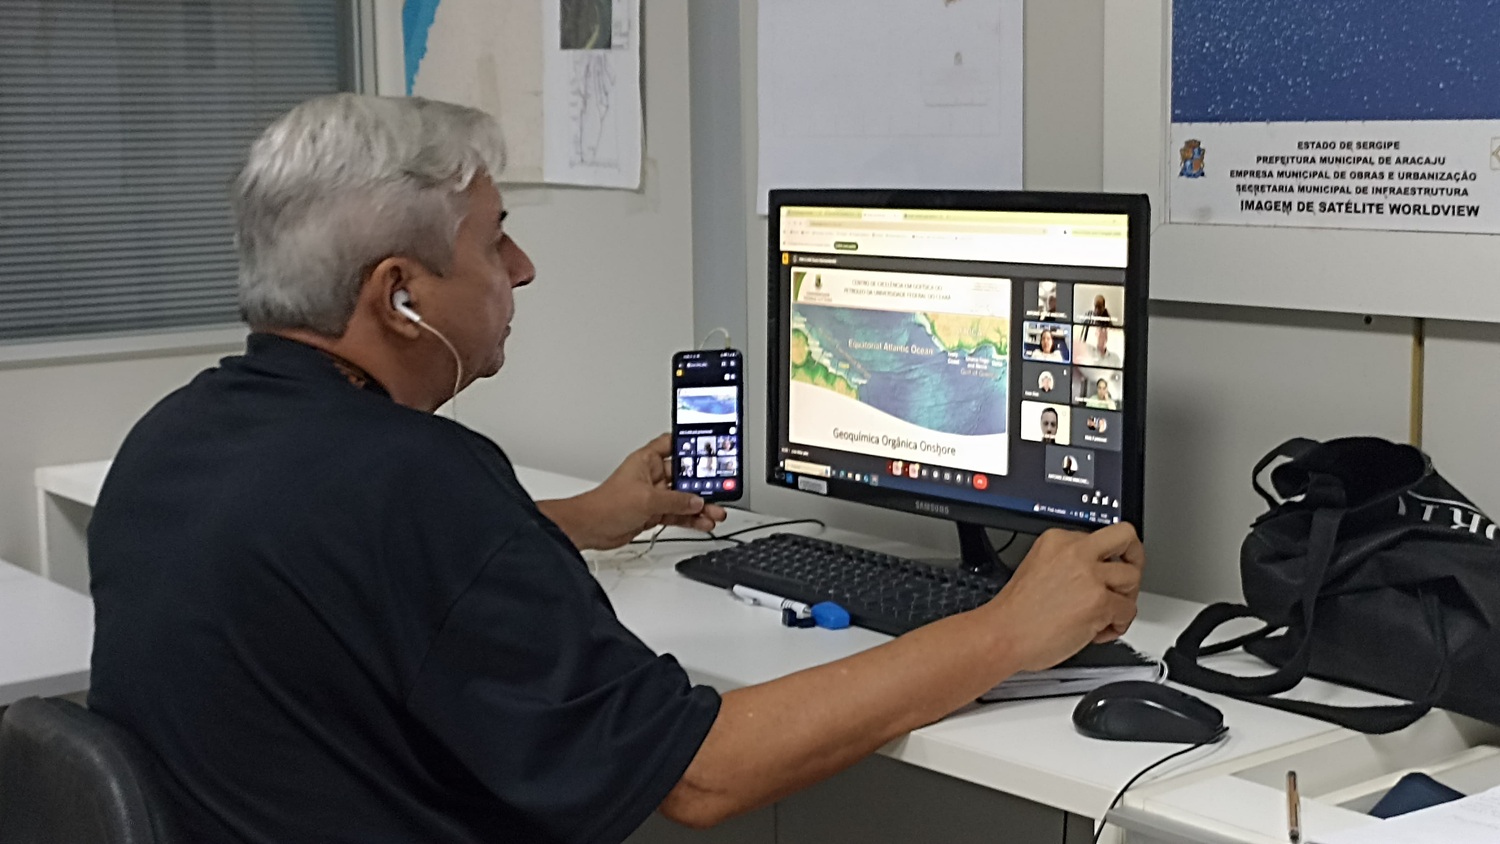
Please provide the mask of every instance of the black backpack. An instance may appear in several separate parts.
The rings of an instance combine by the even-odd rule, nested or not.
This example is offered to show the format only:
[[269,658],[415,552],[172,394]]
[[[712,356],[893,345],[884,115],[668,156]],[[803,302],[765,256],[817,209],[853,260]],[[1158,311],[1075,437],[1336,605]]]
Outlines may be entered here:
[[[1374,438],[1351,438],[1321,443],[1293,439],[1267,455],[1255,468],[1253,484],[1269,508],[1253,525],[1240,553],[1245,605],[1215,603],[1201,612],[1165,656],[1170,678],[1183,684],[1317,718],[1366,733],[1386,733],[1408,726],[1435,706],[1500,725],[1500,527],[1435,471],[1430,459],[1419,449]],[[1296,686],[1307,675],[1411,701],[1401,706],[1335,707],[1274,697]],[[1199,658],[1241,647],[1277,667],[1271,674],[1236,677],[1204,667]],[[1256,632],[1205,647],[1205,641],[1223,623],[1250,616],[1266,623]],[[1270,472],[1275,495],[1261,484],[1265,469],[1280,458],[1286,461]]]

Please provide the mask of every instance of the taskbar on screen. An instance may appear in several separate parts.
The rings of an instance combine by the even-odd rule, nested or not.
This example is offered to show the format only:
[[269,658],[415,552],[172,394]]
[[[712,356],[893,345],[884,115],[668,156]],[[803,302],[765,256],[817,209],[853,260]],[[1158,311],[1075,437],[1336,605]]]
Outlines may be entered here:
[[[1081,493],[1078,506],[1004,495],[990,486],[988,475],[949,468],[905,463],[901,461],[876,461],[885,465],[880,467],[866,465],[851,469],[790,458],[780,462],[778,476],[784,486],[824,495],[828,494],[827,482],[831,480],[863,484],[869,486],[1052,519],[1062,519],[1084,525],[1107,525],[1120,522],[1120,501],[1097,491]],[[868,463],[874,458],[861,458],[860,463]],[[912,465],[916,466],[916,478],[912,477]]]

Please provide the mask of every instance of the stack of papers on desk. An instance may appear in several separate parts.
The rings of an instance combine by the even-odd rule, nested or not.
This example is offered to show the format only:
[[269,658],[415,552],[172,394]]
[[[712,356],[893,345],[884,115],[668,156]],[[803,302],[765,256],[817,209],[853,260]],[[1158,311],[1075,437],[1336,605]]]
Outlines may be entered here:
[[988,702],[1082,694],[1109,683],[1128,680],[1161,680],[1164,676],[1164,666],[1158,661],[1142,654],[1122,641],[1099,645],[1090,645],[1077,655],[1052,669],[1036,672],[1019,672],[980,696],[980,702]]
[[1500,840],[1500,787],[1486,792],[1327,836],[1319,836],[1310,840],[1322,844],[1494,844]]

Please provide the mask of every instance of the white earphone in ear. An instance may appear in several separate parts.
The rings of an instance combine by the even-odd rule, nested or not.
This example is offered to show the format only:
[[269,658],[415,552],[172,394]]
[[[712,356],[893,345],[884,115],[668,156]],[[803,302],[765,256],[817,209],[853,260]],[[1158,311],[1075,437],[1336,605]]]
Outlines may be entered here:
[[408,291],[404,290],[398,290],[393,294],[392,301],[393,308],[403,316],[414,323],[421,325],[423,322],[422,318],[410,305],[410,295]]
[[432,334],[445,346],[452,356],[455,364],[455,381],[450,400],[450,418],[457,421],[457,396],[462,386],[463,370],[462,360],[456,349],[444,334],[425,322],[421,316],[410,305],[411,298],[407,290],[402,289],[395,292],[392,296],[391,304],[397,312],[420,328]]

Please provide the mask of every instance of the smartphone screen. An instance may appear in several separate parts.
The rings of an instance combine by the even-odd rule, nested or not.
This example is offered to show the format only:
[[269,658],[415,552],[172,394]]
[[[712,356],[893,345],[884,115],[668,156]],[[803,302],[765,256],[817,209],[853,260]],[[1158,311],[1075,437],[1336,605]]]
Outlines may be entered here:
[[678,352],[673,358],[673,430],[674,453],[672,474],[674,489],[694,493],[709,501],[738,500],[743,491],[743,359],[739,350],[723,349]]

